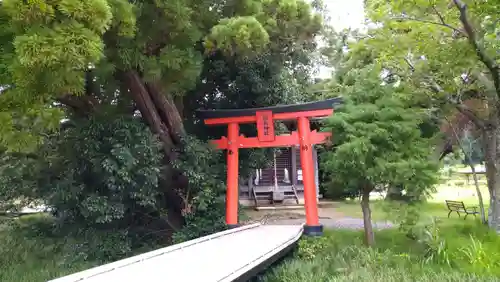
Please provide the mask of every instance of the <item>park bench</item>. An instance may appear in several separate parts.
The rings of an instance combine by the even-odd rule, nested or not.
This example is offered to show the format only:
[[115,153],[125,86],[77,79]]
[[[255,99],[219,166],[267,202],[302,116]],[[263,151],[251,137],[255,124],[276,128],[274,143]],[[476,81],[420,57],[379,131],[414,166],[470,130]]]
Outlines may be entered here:
[[479,212],[477,211],[477,207],[465,207],[464,203],[461,201],[456,201],[446,200],[446,204],[449,210],[448,217],[449,218],[452,212],[456,212],[460,218],[460,213],[465,213],[464,221],[466,219],[468,215],[472,215],[476,216]]

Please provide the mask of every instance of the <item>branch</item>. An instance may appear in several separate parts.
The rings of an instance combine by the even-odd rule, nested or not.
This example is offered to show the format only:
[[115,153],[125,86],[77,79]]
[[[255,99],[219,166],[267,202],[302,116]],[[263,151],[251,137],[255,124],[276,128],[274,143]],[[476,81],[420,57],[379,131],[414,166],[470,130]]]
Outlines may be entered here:
[[495,89],[495,85],[492,82],[487,76],[488,75],[483,72],[477,71],[475,71],[474,75],[476,80],[478,81],[488,89]]
[[445,119],[448,123],[452,131],[458,145],[464,155],[469,166],[470,167],[473,174],[474,183],[476,188],[478,198],[480,206],[482,222],[486,224],[486,220],[483,201],[481,193],[481,191],[479,188],[478,180],[474,165],[472,161],[472,157],[470,152],[469,154],[465,149],[465,147],[460,138],[457,131],[454,126],[449,119],[445,117]]
[[437,22],[420,19],[416,18],[406,17],[395,17],[390,19],[393,19],[391,20],[408,21],[414,21],[429,24],[441,26],[446,27],[452,30],[456,33],[461,34],[465,36],[464,32],[446,23],[442,22]]
[[444,91],[439,84],[438,84],[430,77],[428,77],[428,81],[426,83],[424,80],[423,84],[429,88],[430,90],[436,94],[440,94],[444,92]]
[[408,65],[409,66],[412,73],[415,72],[415,68],[413,64],[411,63],[409,59],[405,57],[404,60]]
[[[460,101],[456,101],[448,97],[447,101],[454,105],[454,106],[459,112],[465,116],[479,128],[483,130],[486,126],[486,122],[474,113],[469,107],[465,105]],[[430,78],[430,82],[431,84],[427,86],[431,89],[430,90],[437,94],[443,94],[444,90],[440,87],[441,86],[431,79]]]
[[475,114],[470,108],[465,105],[461,103],[459,103],[451,102],[455,104],[455,108],[462,114],[466,116],[469,120],[475,124],[478,128],[483,129],[486,127],[486,124],[483,119],[482,119]]
[[435,5],[432,5],[432,8],[438,17],[440,21],[443,25],[446,25],[444,18],[438,10],[437,10]]
[[491,74],[493,79],[497,95],[500,99],[500,68],[492,58],[487,55],[483,47],[478,43],[476,33],[473,28],[471,24],[467,15],[467,5],[461,0],[452,0],[460,13],[460,17],[459,18],[463,26],[469,42],[475,50],[476,54],[481,62],[487,67]]
[[83,95],[74,95],[70,93],[60,96],[56,98],[56,102],[60,103],[74,110],[79,115],[85,116],[92,112],[99,104],[99,100],[93,95],[97,95],[99,91],[95,91],[94,78],[92,69],[87,69],[85,72],[85,87]]
[[95,99],[94,97],[88,96],[76,96],[71,94],[67,94],[56,98],[56,101],[72,109],[77,113],[83,116],[85,116],[94,110],[96,105],[94,103],[93,99]]

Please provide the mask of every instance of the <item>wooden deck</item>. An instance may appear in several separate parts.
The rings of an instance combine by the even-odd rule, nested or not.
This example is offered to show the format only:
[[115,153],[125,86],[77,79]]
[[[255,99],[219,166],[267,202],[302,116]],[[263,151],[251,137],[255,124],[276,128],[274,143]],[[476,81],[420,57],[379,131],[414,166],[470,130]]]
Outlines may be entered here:
[[226,282],[249,278],[281,256],[301,238],[303,225],[267,225],[253,224],[221,232],[125,259],[64,277],[49,281],[50,282],[107,282],[111,281],[128,282],[190,281],[219,282]]

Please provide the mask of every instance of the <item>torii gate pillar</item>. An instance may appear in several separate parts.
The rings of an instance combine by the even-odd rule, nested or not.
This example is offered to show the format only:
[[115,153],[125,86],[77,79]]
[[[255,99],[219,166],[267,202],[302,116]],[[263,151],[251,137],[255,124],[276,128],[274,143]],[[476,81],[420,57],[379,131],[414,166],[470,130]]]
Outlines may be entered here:
[[319,222],[317,203],[315,176],[312,149],[312,145],[310,141],[310,122],[308,118],[304,117],[298,117],[298,126],[300,150],[301,167],[303,172],[304,194],[304,199],[306,215],[306,228],[311,229],[308,231],[315,233],[322,233],[322,227]]
[[[255,109],[198,111],[199,116],[204,119],[206,125],[227,125],[227,137],[212,141],[218,148],[227,150],[227,180],[226,203],[226,223],[229,228],[238,227],[238,161],[238,150],[242,148],[285,147],[299,145],[303,178],[306,221],[303,234],[313,236],[322,235],[323,226],[319,223],[313,155],[312,145],[324,143],[330,137],[331,133],[311,131],[310,126],[310,118],[325,117],[333,114],[333,106],[341,103],[340,97],[323,101],[298,105],[270,107]],[[274,124],[275,120],[296,120],[298,130],[286,135],[274,135]],[[239,134],[239,125],[243,123],[253,123],[257,125],[258,137],[246,137]]]
[[239,191],[238,187],[239,165],[239,158],[238,145],[237,141],[239,133],[239,123],[228,123],[228,133],[227,137],[228,141],[227,156],[227,180],[226,203],[226,223],[228,227],[233,228],[238,226],[238,207]]

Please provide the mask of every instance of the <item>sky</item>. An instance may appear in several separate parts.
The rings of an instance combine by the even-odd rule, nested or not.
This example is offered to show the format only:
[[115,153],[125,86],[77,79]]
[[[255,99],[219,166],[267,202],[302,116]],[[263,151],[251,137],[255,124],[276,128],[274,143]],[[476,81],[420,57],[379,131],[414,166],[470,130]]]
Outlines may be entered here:
[[324,2],[331,18],[331,23],[334,27],[338,29],[350,28],[359,28],[362,26],[364,19],[363,0],[324,0]]
[[[330,19],[330,24],[332,24],[335,29],[340,30],[348,28],[356,29],[357,28],[362,28],[364,19],[363,0],[324,0]],[[322,78],[327,78],[331,77],[331,69],[324,67],[320,67],[318,72],[317,77]]]

